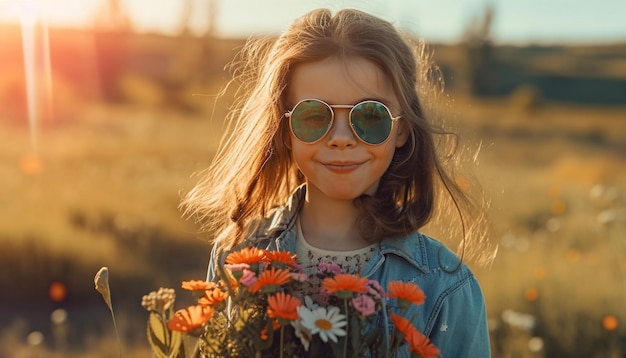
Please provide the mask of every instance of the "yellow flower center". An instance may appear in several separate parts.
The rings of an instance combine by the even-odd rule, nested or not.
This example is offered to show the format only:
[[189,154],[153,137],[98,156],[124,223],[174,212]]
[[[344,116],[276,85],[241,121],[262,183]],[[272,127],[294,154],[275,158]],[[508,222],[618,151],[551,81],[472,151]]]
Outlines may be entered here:
[[323,330],[330,330],[332,327],[332,323],[328,320],[324,319],[320,319],[315,322],[316,326]]

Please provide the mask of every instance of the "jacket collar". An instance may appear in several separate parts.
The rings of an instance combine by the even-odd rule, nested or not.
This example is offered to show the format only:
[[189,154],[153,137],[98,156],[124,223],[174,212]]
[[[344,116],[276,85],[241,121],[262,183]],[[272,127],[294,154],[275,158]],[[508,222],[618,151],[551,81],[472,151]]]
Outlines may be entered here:
[[[261,227],[262,232],[258,232],[256,239],[259,240],[276,237],[276,249],[295,252],[295,231],[294,226],[297,215],[304,201],[307,187],[303,184],[294,191],[285,205],[276,209],[270,216],[269,222]],[[386,239],[379,242],[379,250],[380,256],[373,260],[373,270],[381,265],[387,255],[394,255],[403,259],[408,263],[425,273],[430,272],[426,245],[424,235],[418,232],[414,232],[405,237],[393,239]]]

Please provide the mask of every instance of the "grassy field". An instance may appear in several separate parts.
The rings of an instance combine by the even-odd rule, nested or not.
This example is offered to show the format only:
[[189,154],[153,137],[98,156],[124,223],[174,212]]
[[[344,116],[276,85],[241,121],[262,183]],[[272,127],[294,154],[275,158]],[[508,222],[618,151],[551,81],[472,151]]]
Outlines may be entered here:
[[[177,287],[180,280],[203,277],[209,248],[193,223],[182,219],[177,205],[181,195],[195,183],[194,174],[209,164],[222,124],[205,115],[133,106],[85,105],[78,121],[41,128],[36,161],[30,149],[28,125],[2,122],[0,209],[1,227],[0,279],[4,288],[1,316],[5,328],[0,336],[1,352],[48,350],[49,355],[110,357],[114,333],[106,307],[92,285],[93,275],[102,265],[110,268],[114,302],[128,356],[145,354],[140,296],[162,285]],[[477,171],[491,196],[494,231],[501,244],[499,253],[491,268],[475,268],[486,294],[494,338],[495,356],[530,356],[529,341],[536,345],[543,340],[543,349],[533,356],[618,356],[624,353],[626,280],[625,234],[626,144],[626,110],[548,106],[524,113],[505,102],[458,101],[455,106],[459,111],[459,128],[475,141],[480,138],[482,144]],[[26,338],[33,331],[44,333],[44,344],[28,347]],[[67,312],[66,323],[52,324],[50,314],[59,308]],[[60,283],[67,293],[60,298],[51,294]],[[620,323],[614,331],[608,325],[611,316]],[[534,324],[524,327],[529,318]]]
[[[57,87],[57,116],[41,123],[34,132],[20,112],[0,111],[0,282],[3,292],[0,316],[0,357],[116,357],[118,348],[109,311],[93,286],[93,276],[101,266],[109,266],[113,301],[125,357],[145,357],[149,355],[145,332],[146,315],[140,306],[141,296],[161,286],[178,288],[181,280],[204,278],[210,248],[205,235],[198,233],[198,225],[182,218],[178,206],[181,196],[198,180],[196,175],[209,164],[221,135],[228,97],[214,106],[214,97],[190,96],[197,91],[193,82],[178,90],[178,102],[164,100],[173,89],[133,73],[122,76],[119,87],[128,100],[117,104],[90,99],[82,100],[75,89]],[[475,171],[490,196],[494,238],[501,246],[491,267],[473,267],[485,291],[495,357],[623,357],[626,352],[626,135],[626,107],[607,107],[545,103],[519,93],[495,100],[468,98],[455,92],[448,116],[472,147],[481,147]],[[5,78],[0,84],[0,110],[12,102],[2,95],[12,91]],[[215,94],[220,83],[200,91]]]

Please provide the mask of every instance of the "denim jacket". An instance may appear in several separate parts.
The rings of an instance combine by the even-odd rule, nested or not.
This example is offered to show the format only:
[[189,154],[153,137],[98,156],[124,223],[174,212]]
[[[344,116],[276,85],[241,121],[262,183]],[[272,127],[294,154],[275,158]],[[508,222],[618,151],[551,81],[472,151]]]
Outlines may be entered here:
[[[378,281],[384,289],[392,281],[397,280],[416,283],[425,293],[426,299],[424,305],[414,306],[404,313],[405,318],[416,317],[413,322],[417,329],[424,334],[440,349],[442,358],[465,357],[477,358],[490,357],[490,344],[487,324],[485,303],[481,289],[474,275],[464,263],[455,271],[459,263],[458,257],[438,241],[416,231],[404,238],[383,240],[378,245],[364,269],[362,276]],[[294,193],[285,206],[275,209],[266,219],[262,220],[254,233],[245,244],[268,250],[296,252],[296,238],[295,219],[304,199],[305,189],[303,185]],[[401,313],[394,300],[387,300],[387,311],[381,310],[378,318],[379,324],[387,326],[386,335],[393,329],[393,324],[388,317],[388,313]],[[212,281],[216,280],[215,264],[216,260],[214,247],[208,269],[207,280]],[[395,357],[410,357],[405,348],[401,349]]]

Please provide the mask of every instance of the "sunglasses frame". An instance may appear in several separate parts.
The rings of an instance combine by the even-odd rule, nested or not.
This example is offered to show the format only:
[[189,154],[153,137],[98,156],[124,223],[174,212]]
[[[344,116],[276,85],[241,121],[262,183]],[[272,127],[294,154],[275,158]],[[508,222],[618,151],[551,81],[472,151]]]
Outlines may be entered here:
[[[389,107],[380,101],[372,100],[365,100],[353,105],[337,104],[332,105],[322,100],[313,98],[307,98],[296,103],[291,110],[286,112],[284,116],[289,119],[289,125],[291,132],[296,138],[304,143],[311,144],[316,143],[326,137],[332,128],[335,117],[335,108],[342,109],[350,109],[348,116],[348,121],[351,129],[356,138],[357,138],[362,142],[368,145],[375,146],[385,143],[391,135],[395,122],[402,117],[401,115],[394,117]],[[321,137],[313,141],[305,141],[299,138],[294,131],[291,119],[294,110],[301,104],[308,101],[316,101],[326,106],[330,109],[331,117],[330,122],[327,129]],[[374,103],[382,106],[387,112],[391,120],[391,126],[386,138],[379,143],[372,144],[366,141],[357,134],[352,121],[352,114],[355,107],[366,103]]]

